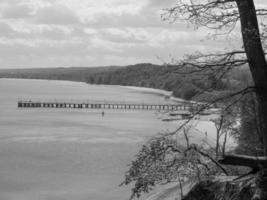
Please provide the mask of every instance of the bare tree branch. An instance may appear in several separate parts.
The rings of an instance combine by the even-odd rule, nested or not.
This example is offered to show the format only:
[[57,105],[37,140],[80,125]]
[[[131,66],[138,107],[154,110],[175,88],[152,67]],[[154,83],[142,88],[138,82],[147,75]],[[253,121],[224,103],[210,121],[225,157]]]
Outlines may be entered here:
[[192,150],[196,151],[197,152],[201,155],[208,158],[219,168],[223,171],[225,175],[228,175],[228,172],[223,168],[225,167],[221,167],[223,166],[208,154],[202,151],[198,148],[197,147],[196,145],[191,145],[191,147],[186,150],[186,152]]
[[232,29],[236,23],[239,19],[239,15],[238,10],[234,1],[224,0],[215,0],[211,1],[209,0],[197,1],[189,0],[191,1],[182,0],[178,0],[175,6],[166,10],[166,13],[161,17],[165,20],[173,22],[179,19],[185,20],[195,25],[196,27],[203,26],[213,29],[219,29],[225,27]]
[[191,121],[194,117],[195,116],[199,114],[203,111],[210,107],[216,103],[222,101],[233,98],[234,97],[241,95],[241,97],[249,93],[255,92],[257,88],[252,86],[248,87],[239,91],[230,93],[226,96],[221,97],[217,98],[214,100],[201,106],[194,115],[189,118],[183,123],[174,131],[166,134],[167,135],[174,135],[180,132],[181,129]]
[[222,53],[203,54],[199,53],[199,52],[192,55],[188,56],[184,59],[180,61],[176,64],[177,68],[177,70],[173,72],[175,73],[184,74],[189,74],[202,72],[206,74],[207,73],[211,73],[216,74],[216,72],[223,71],[226,69],[233,69],[231,68],[242,66],[248,62],[247,58],[245,56],[245,52],[242,50],[235,50],[237,51],[233,51]]

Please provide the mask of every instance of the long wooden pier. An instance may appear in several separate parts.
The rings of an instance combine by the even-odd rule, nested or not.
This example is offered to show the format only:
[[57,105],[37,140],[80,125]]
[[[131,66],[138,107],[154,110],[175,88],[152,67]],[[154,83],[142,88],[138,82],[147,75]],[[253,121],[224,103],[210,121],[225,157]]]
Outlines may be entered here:
[[43,102],[35,101],[37,102],[29,101],[18,101],[18,107],[21,108],[62,108],[83,109],[111,109],[132,110],[156,110],[161,111],[159,110],[168,111],[189,110],[189,109],[197,106],[197,104],[188,103],[172,104],[146,104],[124,103],[90,103],[86,102],[86,103],[54,102]]

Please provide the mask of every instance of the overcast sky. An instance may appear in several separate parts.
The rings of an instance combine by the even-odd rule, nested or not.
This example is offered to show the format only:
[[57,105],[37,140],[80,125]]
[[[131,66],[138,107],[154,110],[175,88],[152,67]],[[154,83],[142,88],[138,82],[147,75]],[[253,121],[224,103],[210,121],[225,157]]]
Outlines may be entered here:
[[[179,58],[184,54],[199,50],[200,51],[207,49],[212,50],[216,50],[233,47],[233,43],[225,38],[218,41],[208,41],[204,38],[208,30],[201,29],[196,31],[185,23],[180,22],[173,24],[161,21],[160,16],[162,9],[174,4],[176,0],[0,0],[0,68],[50,67],[89,66],[120,65],[134,64],[142,62],[161,63],[165,61],[168,62],[173,58]],[[257,0],[260,4],[264,6],[266,0]]]

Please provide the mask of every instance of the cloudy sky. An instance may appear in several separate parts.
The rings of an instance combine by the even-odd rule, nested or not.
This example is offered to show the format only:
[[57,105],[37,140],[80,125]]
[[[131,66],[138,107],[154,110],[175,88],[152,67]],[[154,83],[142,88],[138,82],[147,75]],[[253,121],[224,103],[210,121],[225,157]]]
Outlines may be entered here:
[[[168,62],[173,58],[179,58],[184,54],[199,50],[200,51],[207,49],[216,50],[230,47],[234,44],[225,38],[218,41],[207,41],[205,37],[207,30],[201,29],[196,31],[185,23],[181,22],[171,24],[161,21],[160,16],[162,9],[174,4],[176,0],[0,0],[0,68],[48,67],[91,66],[120,65],[133,64],[143,62],[148,62],[157,63]],[[257,0],[260,4],[264,5],[264,0]]]

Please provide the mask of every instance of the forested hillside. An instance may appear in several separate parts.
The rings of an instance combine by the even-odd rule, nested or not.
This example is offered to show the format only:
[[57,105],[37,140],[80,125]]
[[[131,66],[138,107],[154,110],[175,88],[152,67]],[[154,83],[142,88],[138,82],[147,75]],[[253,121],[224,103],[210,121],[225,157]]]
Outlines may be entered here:
[[58,68],[39,68],[17,69],[1,69],[0,72],[0,78],[13,78],[32,79],[39,79],[58,80],[62,80],[79,81],[86,82],[89,76],[93,76],[101,72],[109,72],[118,69],[118,67],[112,66],[110,67],[91,67],[93,68],[85,67],[80,67]]
[[[132,86],[155,88],[172,91],[174,96],[186,99],[190,99],[193,97],[198,100],[206,100],[207,96],[211,97],[214,95],[218,96],[219,94],[238,89],[247,84],[251,79],[247,68],[244,67],[235,71],[235,73],[229,74],[224,80],[217,80],[216,77],[209,76],[209,77],[199,74],[186,74],[176,73],[177,69],[177,66],[169,65],[155,65],[146,63],[145,63],[121,67],[100,67],[88,68],[84,67],[62,68],[29,69],[9,70],[0,70],[0,78],[27,78],[40,79],[61,80],[80,81],[92,84],[100,84]],[[205,94],[195,95],[199,93],[205,89]]]

